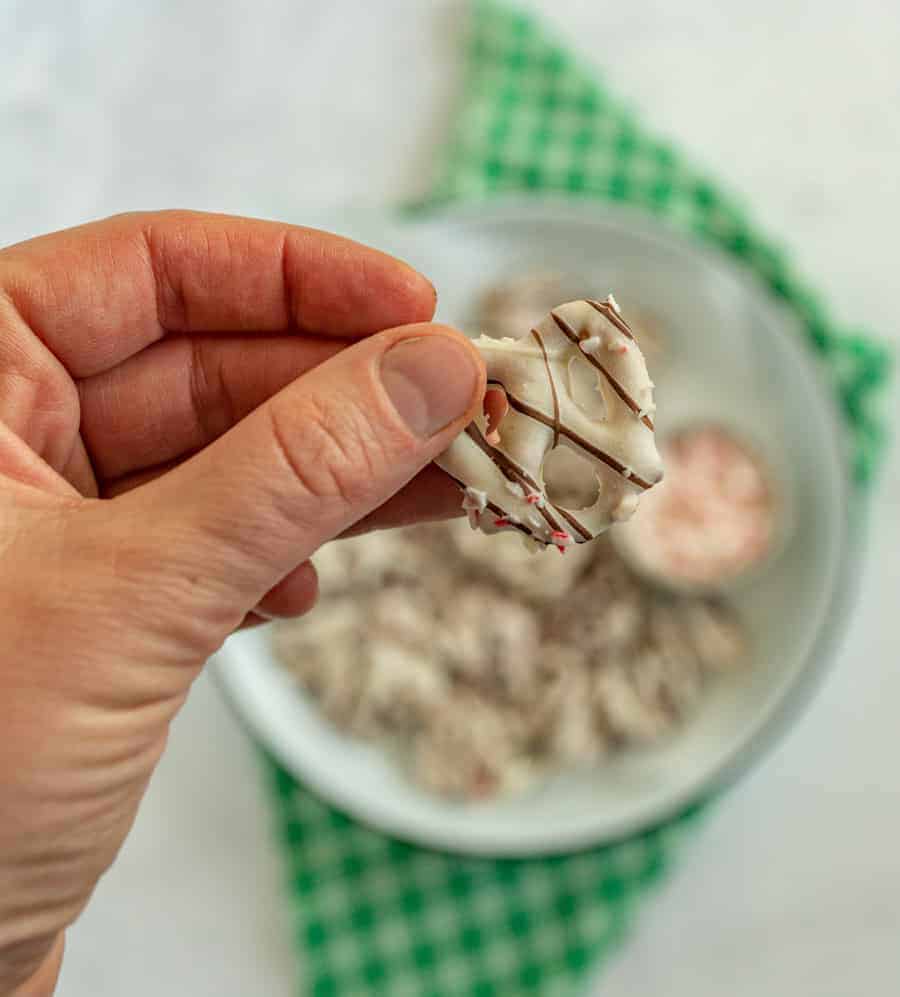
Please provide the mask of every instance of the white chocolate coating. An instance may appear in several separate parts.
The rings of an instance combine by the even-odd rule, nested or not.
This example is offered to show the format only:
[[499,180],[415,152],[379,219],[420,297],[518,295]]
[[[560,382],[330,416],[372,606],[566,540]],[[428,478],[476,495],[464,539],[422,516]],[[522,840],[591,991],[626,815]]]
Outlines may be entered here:
[[[662,463],[655,444],[653,428],[653,387],[642,355],[612,296],[604,302],[586,300],[563,303],[519,339],[480,337],[474,341],[486,361],[489,385],[503,388],[510,407],[488,442],[487,418],[481,414],[436,461],[464,490],[464,503],[471,525],[488,533],[515,529],[531,540],[563,550],[572,543],[584,543],[635,512],[639,494],[662,479]],[[599,486],[597,500],[587,508],[575,510],[550,502],[542,473],[545,459],[556,446],[567,446],[594,466]]]

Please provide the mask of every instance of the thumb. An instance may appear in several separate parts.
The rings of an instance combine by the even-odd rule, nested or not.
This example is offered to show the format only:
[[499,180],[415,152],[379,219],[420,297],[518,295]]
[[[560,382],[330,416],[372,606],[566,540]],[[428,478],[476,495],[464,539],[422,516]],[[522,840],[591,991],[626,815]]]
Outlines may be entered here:
[[153,482],[122,497],[141,503],[140,518],[149,525],[150,541],[165,552],[176,571],[180,565],[194,579],[203,577],[233,597],[236,607],[250,609],[269,589],[326,542],[378,507],[440,453],[475,415],[484,392],[484,369],[477,351],[462,334],[441,326],[423,324],[391,329],[355,344],[291,383],[193,458]]

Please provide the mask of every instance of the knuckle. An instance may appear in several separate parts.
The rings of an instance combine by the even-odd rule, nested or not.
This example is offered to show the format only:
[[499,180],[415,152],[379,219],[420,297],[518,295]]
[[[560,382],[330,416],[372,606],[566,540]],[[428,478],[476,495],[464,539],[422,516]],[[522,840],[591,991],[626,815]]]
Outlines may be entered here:
[[[75,383],[60,366],[53,364],[37,375],[37,389],[34,401],[34,415],[38,417],[42,425],[44,441],[44,453],[60,444],[68,451],[71,447],[71,439],[78,430],[81,410],[79,391]],[[54,457],[50,456],[50,463],[55,463]]]
[[[81,406],[78,388],[61,363],[19,317],[15,324],[11,323],[11,333],[0,338],[0,417],[52,466],[59,468],[70,453],[79,427]],[[0,316],[0,329],[4,325]],[[0,299],[0,314],[3,303]]]
[[178,210],[151,214],[147,219],[142,231],[147,260],[155,282],[158,321],[162,327],[170,331],[188,331],[192,325],[191,301],[195,290],[193,284],[210,271],[209,262],[213,254],[212,240],[202,214]]
[[308,399],[300,419],[276,403],[270,407],[271,427],[276,446],[302,490],[316,499],[346,507],[364,506],[376,492],[387,461],[387,455],[379,434],[369,418],[360,407],[351,403],[342,406],[331,401],[325,402]]
[[178,268],[172,265],[171,238],[164,235],[150,220],[142,232],[146,248],[147,263],[153,275],[155,289],[157,318],[162,327],[169,330],[182,330],[188,327],[188,313],[186,292]]
[[188,391],[193,417],[205,440],[214,440],[238,420],[238,409],[223,366],[221,355],[209,350],[207,341],[201,338],[190,338],[187,342],[189,351],[188,374]]

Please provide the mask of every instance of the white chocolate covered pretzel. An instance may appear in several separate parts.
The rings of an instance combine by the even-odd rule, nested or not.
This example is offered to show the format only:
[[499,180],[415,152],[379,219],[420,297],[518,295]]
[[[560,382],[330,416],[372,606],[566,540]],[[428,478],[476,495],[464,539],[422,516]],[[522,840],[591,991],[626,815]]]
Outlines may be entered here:
[[[486,361],[488,381],[484,410],[436,461],[463,489],[463,506],[473,527],[487,532],[518,530],[530,544],[553,545],[560,549],[595,538],[613,523],[627,519],[635,512],[640,494],[662,479],[662,462],[655,446],[653,388],[642,354],[612,295],[604,301],[585,300],[563,303],[519,339],[480,337],[474,341]],[[566,446],[594,465],[599,485],[597,500],[587,508],[574,510],[549,500],[544,479],[544,461],[557,446]]]

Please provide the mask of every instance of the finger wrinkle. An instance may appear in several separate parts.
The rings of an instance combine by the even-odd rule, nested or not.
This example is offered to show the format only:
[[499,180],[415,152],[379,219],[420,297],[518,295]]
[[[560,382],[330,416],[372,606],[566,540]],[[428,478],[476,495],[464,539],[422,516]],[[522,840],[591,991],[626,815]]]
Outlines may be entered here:
[[60,470],[70,458],[77,436],[80,419],[80,400],[76,386],[60,362],[24,319],[7,292],[0,292],[0,312],[12,310],[11,321],[0,341],[0,418],[56,470]]
[[169,265],[168,254],[166,243],[168,237],[164,235],[157,242],[156,229],[151,219],[141,230],[144,246],[145,263],[153,278],[157,321],[162,332],[188,329],[188,305],[184,287],[184,269],[179,274],[179,268]]
[[204,354],[203,340],[197,339],[187,340],[189,344],[189,359],[187,372],[188,394],[194,419],[204,437],[212,439],[221,434],[222,422],[219,410],[209,402],[215,393],[211,386]]
[[353,507],[367,502],[368,495],[377,480],[376,473],[385,461],[376,458],[376,452],[381,449],[381,443],[366,426],[356,425],[351,403],[342,406],[342,399],[333,399],[324,404],[308,397],[302,413],[302,421],[298,420],[297,413],[276,402],[263,410],[268,414],[272,438],[278,455],[298,487],[296,495],[282,514],[295,521],[297,509],[303,508],[308,513],[312,507],[317,507],[322,518],[339,520]]
[[229,382],[223,350],[210,350],[210,341],[202,338],[192,338],[188,340],[190,352],[188,367],[188,390],[194,417],[200,432],[200,437],[205,443],[216,439],[243,416]]
[[[279,249],[279,253],[282,289],[283,310],[289,324],[298,326],[297,318],[299,314],[296,301],[295,286],[291,277],[292,270],[291,263],[291,247],[293,242],[291,230],[285,229],[282,233]],[[301,267],[296,267],[296,273],[301,273]],[[299,283],[299,276],[296,281]]]

